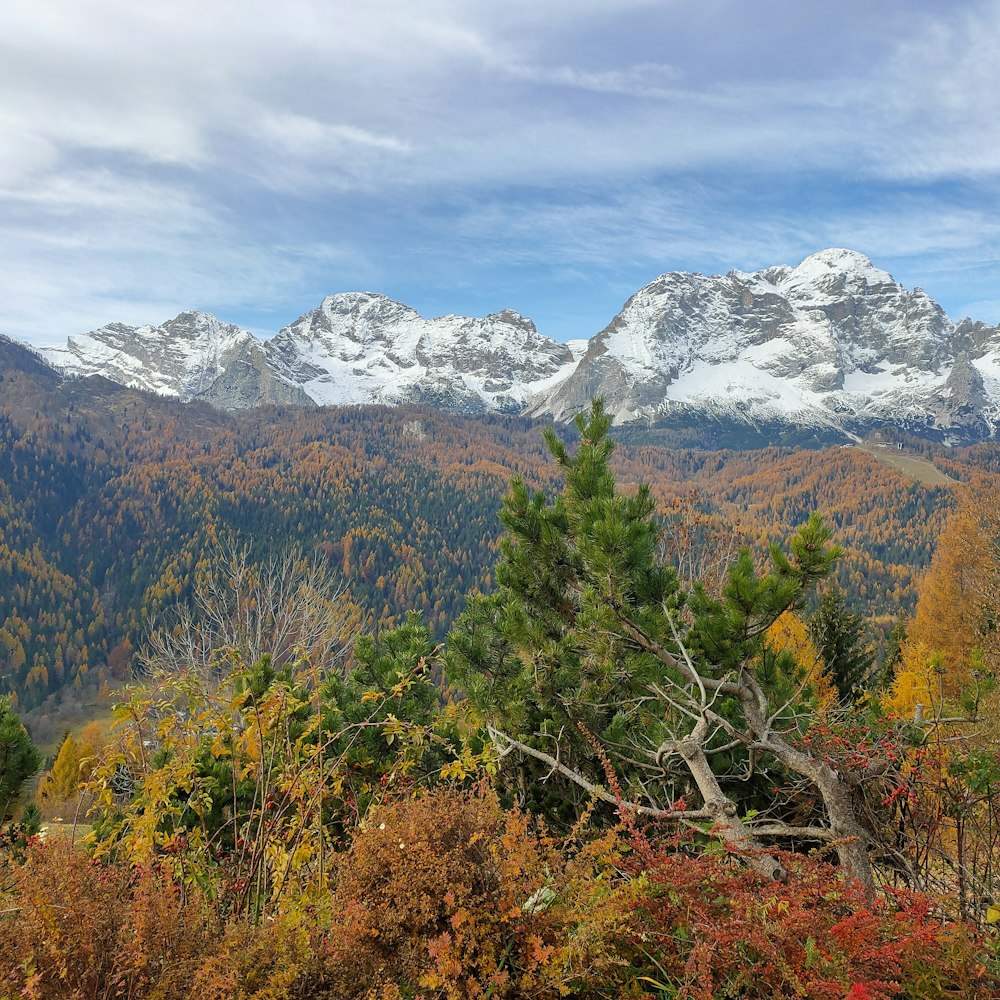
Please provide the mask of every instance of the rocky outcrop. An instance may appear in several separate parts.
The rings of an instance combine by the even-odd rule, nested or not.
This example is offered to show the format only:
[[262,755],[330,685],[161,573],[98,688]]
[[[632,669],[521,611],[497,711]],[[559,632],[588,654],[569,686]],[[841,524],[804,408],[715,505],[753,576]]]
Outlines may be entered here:
[[299,384],[288,381],[274,371],[263,346],[254,340],[247,343],[239,355],[233,358],[207,389],[195,396],[223,410],[242,410],[270,404],[278,405],[311,406],[313,402]]
[[428,320],[406,305],[369,291],[332,295],[267,341],[203,313],[187,312],[158,327],[112,324],[46,352],[49,360],[72,375],[101,374],[119,383],[190,399],[202,399],[230,411],[266,404],[323,405],[418,402],[457,412],[510,412],[569,420],[600,394],[620,424],[746,426],[757,435],[789,429],[823,437],[860,435],[874,425],[894,424],[947,440],[964,441],[993,436],[1000,421],[1000,329],[968,319],[955,324],[923,289],[906,289],[861,253],[833,248],[811,255],[798,265],[711,276],[681,272],[663,274],[631,296],[611,322],[589,340],[567,345],[542,335],[531,320],[510,309],[478,318],[449,315]]

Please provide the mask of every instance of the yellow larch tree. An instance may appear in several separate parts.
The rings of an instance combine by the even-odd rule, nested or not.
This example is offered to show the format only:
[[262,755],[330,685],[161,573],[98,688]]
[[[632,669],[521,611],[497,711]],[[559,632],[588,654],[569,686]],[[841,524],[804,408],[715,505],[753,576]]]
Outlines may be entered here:
[[889,710],[911,716],[918,704],[923,705],[927,713],[939,712],[945,703],[953,703],[969,685],[981,651],[987,667],[995,670],[1000,664],[1000,644],[997,637],[997,626],[1000,621],[1000,504],[994,476],[989,483],[984,477],[958,491],[957,504],[941,533],[931,564],[921,583],[915,612],[907,627],[907,636],[902,648],[899,668],[883,705]]
[[816,694],[818,710],[825,713],[838,705],[837,691],[827,671],[817,648],[810,635],[805,621],[793,611],[786,611],[771,625],[766,634],[767,646],[775,653],[789,652],[805,674],[806,681]]

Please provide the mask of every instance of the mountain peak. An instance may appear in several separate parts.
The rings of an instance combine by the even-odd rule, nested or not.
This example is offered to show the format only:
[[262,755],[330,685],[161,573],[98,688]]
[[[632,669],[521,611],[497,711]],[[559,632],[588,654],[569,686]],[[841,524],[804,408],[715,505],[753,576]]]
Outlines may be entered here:
[[830,247],[815,252],[805,257],[800,266],[813,262],[826,264],[827,266],[844,269],[848,268],[865,269],[870,269],[874,267],[870,258],[861,252],[849,248],[837,247]]
[[192,341],[219,340],[247,341],[251,337],[250,333],[232,324],[227,323],[212,314],[194,310],[188,310],[180,313],[172,319],[165,322],[159,327],[142,327],[138,329],[145,333],[149,332],[155,338],[159,330],[166,331],[168,335]]
[[[958,329],[923,291],[908,291],[861,252],[831,247],[808,256],[795,267],[780,266],[714,277],[675,271],[659,276],[630,298],[619,313],[591,342],[572,374],[532,407],[532,413],[565,420],[585,408],[591,396],[601,395],[618,420],[656,423],[721,421],[753,427],[805,427],[848,437],[879,421],[954,440],[973,439],[1000,422],[1000,329]],[[982,377],[947,381],[960,349],[976,349],[968,362]]]
[[355,311],[365,311],[375,309],[389,309],[413,311],[410,307],[381,293],[366,291],[350,291],[334,293],[324,298],[319,308],[328,311],[343,313]]
[[511,308],[505,308],[496,312],[488,314],[484,320],[499,322],[522,329],[528,332],[535,333],[537,329],[533,321],[516,310]]
[[300,385],[311,399],[320,404],[423,402],[446,409],[469,411],[498,410],[520,413],[530,397],[574,362],[570,349],[539,334],[532,321],[509,309],[481,318],[450,315],[427,319],[405,304],[372,292],[351,292],[327,297],[320,306],[280,331],[265,347],[274,371],[285,381]]
[[453,315],[425,318],[409,306],[372,291],[333,294],[265,342],[202,311],[186,311],[158,327],[111,324],[45,354],[71,374],[100,374],[124,384],[239,409],[267,402],[330,405],[415,402],[463,412],[500,411],[570,419],[600,394],[618,420],[705,427],[715,421],[752,428],[806,428],[809,434],[845,439],[881,422],[949,440],[975,439],[1000,428],[1000,329],[966,320],[956,326],[924,291],[906,289],[861,252],[833,246],[810,255],[798,264],[711,276],[681,271],[665,272],[632,295],[611,322],[587,341],[563,345],[539,333],[531,320],[509,307],[480,318]]
[[184,310],[172,319],[164,323],[163,326],[181,323],[188,323],[201,325],[218,324],[223,322],[213,315],[213,314],[198,310]]
[[184,312],[158,326],[112,323],[88,333],[69,337],[65,347],[47,349],[43,352],[48,359],[69,374],[80,376],[100,374],[120,384],[161,394],[189,398],[203,393],[235,358],[256,340],[249,332],[233,325],[224,323],[213,315],[192,310]]
[[828,248],[807,256],[800,264],[794,267],[786,280],[795,281],[810,281],[814,283],[829,283],[832,278],[840,277],[860,279],[870,285],[895,284],[894,280],[889,273],[875,266],[869,257],[857,251],[843,248]]

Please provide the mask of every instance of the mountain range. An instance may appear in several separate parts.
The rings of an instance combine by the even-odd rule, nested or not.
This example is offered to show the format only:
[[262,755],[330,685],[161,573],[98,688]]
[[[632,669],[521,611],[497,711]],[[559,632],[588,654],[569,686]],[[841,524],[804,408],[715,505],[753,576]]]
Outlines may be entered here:
[[327,405],[421,403],[454,412],[502,412],[568,420],[600,394],[618,422],[638,428],[711,427],[765,439],[849,440],[885,426],[955,444],[995,437],[1000,423],[1000,328],[966,319],[954,323],[922,288],[907,290],[860,252],[828,248],[796,265],[711,276],[685,272],[664,273],[632,295],[609,324],[588,339],[561,343],[540,333],[531,320],[510,309],[478,318],[449,315],[428,320],[409,307],[372,292],[335,294],[267,340],[202,312],[185,312],[160,326],[111,324],[41,353],[67,376],[100,376],[128,386],[235,410],[265,405]]

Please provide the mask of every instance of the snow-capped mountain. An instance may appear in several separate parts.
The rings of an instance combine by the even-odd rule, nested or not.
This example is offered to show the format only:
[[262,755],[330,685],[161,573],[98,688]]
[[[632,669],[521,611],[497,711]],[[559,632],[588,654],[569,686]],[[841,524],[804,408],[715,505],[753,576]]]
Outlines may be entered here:
[[159,327],[112,324],[46,352],[48,359],[72,375],[100,374],[125,384],[236,409],[271,403],[332,405],[419,402],[458,412],[504,411],[568,420],[601,394],[618,421],[658,425],[711,423],[754,428],[804,428],[826,437],[849,437],[885,423],[954,442],[994,436],[1000,423],[1000,329],[969,320],[953,323],[923,289],[907,290],[865,256],[847,249],[816,252],[798,265],[716,276],[679,272],[665,273],[634,294],[611,323],[589,340],[563,344],[542,335],[528,319],[509,309],[479,319],[451,315],[428,320],[407,306],[372,292],[335,294],[266,341],[202,313],[184,313]]
[[204,313],[184,313],[159,327],[113,324],[84,335],[71,336],[65,348],[46,348],[45,357],[72,376],[100,375],[129,386],[188,399],[204,399],[224,409],[241,409],[268,403],[333,405],[420,402],[459,412],[522,412],[529,401],[568,374],[581,350],[540,335],[531,321],[508,309],[479,319],[452,315],[427,320],[407,306],[375,293],[343,293],[331,296],[266,342]]
[[965,321],[955,325],[922,289],[906,290],[860,253],[833,248],[812,255],[796,267],[779,266],[752,273],[734,271],[721,277],[677,272],[662,275],[633,295],[612,322],[592,339],[574,371],[546,396],[535,400],[530,410],[562,420],[579,411],[593,395],[603,395],[618,421],[663,422],[699,414],[751,424],[808,426],[851,433],[882,422],[962,440],[988,436],[1000,420],[1000,330]]
[[252,334],[205,313],[192,311],[183,313],[159,326],[144,325],[137,327],[114,322],[87,334],[70,336],[65,347],[43,349],[47,359],[71,375],[101,374],[113,381],[160,394],[188,398],[197,397],[208,391],[214,382],[255,340]]
[[452,410],[522,412],[527,402],[567,375],[576,361],[571,348],[539,334],[532,322],[510,309],[480,319],[450,315],[428,321],[409,307],[373,293],[343,293],[326,298],[321,305],[282,330],[265,345],[274,368],[284,378],[302,386],[307,395],[319,405],[371,402],[422,402]]

